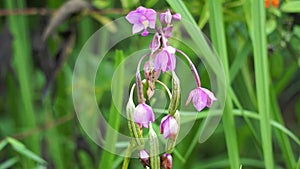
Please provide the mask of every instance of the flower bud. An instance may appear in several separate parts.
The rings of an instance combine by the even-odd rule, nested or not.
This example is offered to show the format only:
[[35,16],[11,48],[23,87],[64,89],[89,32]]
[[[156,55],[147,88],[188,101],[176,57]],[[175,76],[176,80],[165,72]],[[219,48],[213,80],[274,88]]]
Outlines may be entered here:
[[175,72],[173,70],[172,75],[172,96],[169,107],[169,113],[170,115],[174,115],[176,111],[178,108],[180,97],[180,82]]
[[135,83],[132,87],[129,98],[126,108],[126,112],[128,121],[128,125],[130,132],[131,137],[133,137],[136,144],[136,145],[141,146],[145,145],[144,144],[143,135],[142,137],[142,132],[137,124],[136,125],[133,119],[133,114],[135,110],[135,105],[133,101],[133,92],[135,85]]
[[173,19],[179,21],[181,20],[181,15],[178,13],[177,13],[173,15],[172,18]]
[[150,159],[151,169],[160,169],[160,165],[159,150],[159,144],[157,135],[153,129],[151,124],[150,123],[149,130],[149,138],[150,154]]
[[144,150],[141,150],[139,153],[139,158],[143,166],[146,167],[146,166],[150,167],[150,157],[148,153]]
[[174,115],[174,118],[176,122],[177,126],[177,134],[175,136],[174,135],[172,139],[168,139],[166,145],[165,150],[166,148],[166,153],[170,153],[169,154],[173,152],[176,145],[176,140],[178,136],[180,129],[180,115],[178,109]]
[[160,71],[165,72],[169,70],[172,71],[174,71],[176,64],[176,59],[175,55],[176,49],[174,47],[170,46],[166,46],[157,54],[154,60],[154,69],[155,71],[162,70]]
[[172,155],[170,154],[163,154],[161,157],[161,167],[164,169],[172,169]]
[[162,24],[171,24],[172,19],[172,15],[169,9],[166,9],[168,10],[164,13],[161,13],[160,16],[160,20]]
[[145,103],[141,103],[135,108],[133,118],[134,118],[134,122],[140,126],[141,129],[142,127],[142,126],[146,128],[148,128],[148,127],[150,123],[155,121],[155,119],[153,111],[151,107]]
[[175,141],[179,130],[178,130],[179,128],[177,122],[173,116],[169,115],[165,116],[161,121],[160,130],[161,134],[164,134],[164,137],[165,139],[170,138]]

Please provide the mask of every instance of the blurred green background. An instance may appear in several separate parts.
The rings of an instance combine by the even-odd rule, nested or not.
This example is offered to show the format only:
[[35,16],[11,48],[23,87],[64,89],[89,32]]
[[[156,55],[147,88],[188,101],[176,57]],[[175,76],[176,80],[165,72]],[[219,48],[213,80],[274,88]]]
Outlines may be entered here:
[[[125,15],[140,5],[160,11],[164,11],[168,8],[196,24],[212,42],[225,66],[225,71],[230,83],[227,106],[224,113],[225,118],[210,139],[198,145],[198,139],[202,118],[198,119],[189,134],[177,147],[173,157],[173,168],[236,168],[235,162],[244,168],[264,168],[274,162],[274,168],[284,168],[293,169],[300,168],[300,68],[300,0],[280,1],[279,7],[263,7],[264,13],[254,13],[258,2],[262,8],[263,0],[211,0],[191,0],[187,1],[175,0],[160,1],[156,0],[69,0],[1,0],[0,5],[0,112],[0,169],[13,168],[121,168],[123,158],[104,151],[88,138],[77,120],[72,101],[72,79],[74,64],[82,47],[91,35],[105,24]],[[111,101],[111,75],[122,60],[135,51],[147,48],[151,38],[143,39],[137,36],[119,44],[110,51],[102,69],[106,72],[97,77],[95,92],[99,103],[106,118],[113,124],[112,115],[117,111]],[[203,84],[209,84],[209,78],[198,56],[191,54],[191,58],[198,67]],[[261,140],[265,133],[262,125],[270,126],[272,133],[269,142]],[[259,65],[265,73],[263,88],[255,83],[260,81],[259,76]],[[143,168],[137,158],[130,161],[129,168]],[[127,125],[125,120],[121,120],[120,124],[115,124],[117,129]],[[264,116],[264,105],[269,108],[269,116]],[[257,56],[255,51],[265,51],[267,55]],[[261,96],[260,89],[267,89],[267,95]],[[261,57],[266,59],[264,63],[256,62]],[[256,30],[264,30],[262,34],[257,34]],[[261,39],[268,43],[260,45]],[[266,102],[257,102],[264,97]],[[261,20],[263,25],[256,25]]]

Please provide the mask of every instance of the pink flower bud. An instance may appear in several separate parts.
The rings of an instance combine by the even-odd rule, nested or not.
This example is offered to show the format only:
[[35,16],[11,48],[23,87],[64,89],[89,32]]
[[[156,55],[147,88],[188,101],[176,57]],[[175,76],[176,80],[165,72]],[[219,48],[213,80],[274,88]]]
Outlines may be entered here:
[[171,17],[175,20],[180,21],[181,19],[181,15],[178,13],[175,14]]
[[161,52],[156,55],[154,62],[154,70],[157,71],[160,69],[160,70],[164,72],[168,70],[173,71],[175,69],[176,63],[176,59],[175,55],[176,49],[170,46],[166,46]]
[[148,128],[150,123],[150,122],[154,122],[155,120],[153,111],[151,107],[145,103],[140,103],[135,109],[133,117],[134,117],[134,122],[140,126],[141,129],[142,127]]
[[160,15],[160,19],[161,23],[166,24],[171,24],[172,19],[172,15],[169,9],[166,9],[168,10],[164,13],[161,13]]
[[173,116],[169,115],[165,116],[161,121],[160,128],[160,133],[163,134],[165,139],[170,138],[173,140],[175,140],[178,134],[179,127],[178,126],[177,122]]
[[164,169],[172,169],[172,155],[170,154],[163,154],[161,157],[161,167]]
[[148,166],[149,168],[150,164],[150,157],[148,153],[144,150],[141,150],[139,153],[139,158],[144,167]]
[[165,13],[161,13],[160,16],[160,22],[163,24],[167,24],[167,25],[171,24],[172,20],[173,19],[179,21],[181,20],[181,15],[177,13],[173,15],[171,13],[169,9],[167,9]]

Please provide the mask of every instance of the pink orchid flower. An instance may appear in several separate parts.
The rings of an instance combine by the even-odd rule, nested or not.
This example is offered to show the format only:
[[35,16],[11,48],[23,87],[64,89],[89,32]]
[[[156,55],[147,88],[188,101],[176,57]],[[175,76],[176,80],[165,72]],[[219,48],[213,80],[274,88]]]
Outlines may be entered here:
[[147,36],[148,34],[147,27],[154,29],[155,28],[156,16],[156,12],[152,9],[148,9],[141,6],[134,11],[129,12],[126,18],[129,22],[129,23],[133,24],[132,33],[134,34],[143,30],[144,30],[141,35],[143,36]]
[[153,111],[151,107],[145,103],[140,103],[135,109],[133,117],[134,118],[134,122],[140,126],[141,129],[142,127],[148,128],[150,123],[150,122],[154,122],[155,120]]
[[175,69],[176,63],[176,59],[175,55],[176,49],[170,46],[166,46],[168,47],[163,48],[161,52],[157,54],[157,55],[154,60],[154,70],[159,70],[160,68],[162,72],[164,72],[168,70],[173,71]]
[[193,104],[197,111],[200,111],[206,107],[211,107],[213,101],[217,100],[217,99],[212,92],[205,88],[199,87],[197,87],[197,88],[191,91],[188,98],[186,102],[186,105],[188,105],[192,99]]
[[166,116],[161,120],[160,129],[161,134],[165,134],[164,135],[165,140],[166,138],[170,138],[174,140],[176,139],[178,132],[179,128],[177,122],[173,116],[169,115]]

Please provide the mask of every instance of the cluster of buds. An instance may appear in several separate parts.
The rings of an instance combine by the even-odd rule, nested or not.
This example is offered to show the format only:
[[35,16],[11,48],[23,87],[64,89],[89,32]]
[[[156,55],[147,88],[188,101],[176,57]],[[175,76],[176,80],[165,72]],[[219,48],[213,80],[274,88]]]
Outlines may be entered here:
[[[134,143],[140,148],[140,160],[145,167],[149,167],[153,169],[159,168],[170,169],[172,168],[172,153],[176,144],[176,140],[180,129],[180,113],[178,109],[180,97],[180,82],[175,72],[176,62],[176,58],[175,54],[178,53],[184,57],[188,61],[196,83],[196,88],[191,91],[187,100],[186,105],[188,105],[191,100],[197,111],[200,111],[206,107],[210,107],[216,99],[216,98],[212,92],[205,88],[201,87],[201,83],[200,78],[194,65],[188,56],[180,50],[173,47],[169,44],[169,38],[172,37],[173,23],[181,20],[181,14],[171,14],[170,10],[160,14],[159,19],[160,24],[156,24],[157,14],[155,10],[143,7],[139,7],[134,11],[129,12],[126,18],[129,23],[133,25],[132,32],[134,34],[141,32],[141,36],[146,36],[149,34],[148,29],[156,30],[153,39],[150,43],[149,48],[150,49],[149,53],[141,57],[137,65],[136,78],[136,82],[133,86],[130,93],[129,101],[127,105],[127,110],[128,122],[132,137],[134,138]],[[160,125],[160,134],[163,134],[163,138],[167,140],[166,145],[165,153],[159,157],[158,148],[159,150],[157,135],[152,127],[152,123],[155,123],[155,116],[152,108],[145,102],[147,101],[144,96],[143,88],[146,83],[148,87],[146,92],[148,101],[154,94],[156,84],[160,84],[166,88],[170,98],[170,102],[167,115],[162,118]],[[172,88],[171,93],[164,83],[158,80],[161,74],[162,74],[168,71],[172,74]],[[143,128],[149,128],[149,148],[150,156],[147,152],[142,137]],[[138,104],[135,108],[133,101],[133,91],[136,85]],[[147,60],[144,64],[144,79],[143,81],[140,73],[141,65],[146,58]]]

